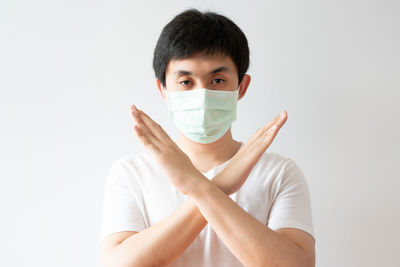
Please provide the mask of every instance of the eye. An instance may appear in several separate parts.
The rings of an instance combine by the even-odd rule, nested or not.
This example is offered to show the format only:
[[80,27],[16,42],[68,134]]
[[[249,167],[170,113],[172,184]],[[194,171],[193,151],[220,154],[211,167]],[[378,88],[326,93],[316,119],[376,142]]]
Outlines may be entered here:
[[221,84],[226,81],[223,79],[214,79],[213,82],[215,81],[216,84]]
[[179,82],[180,84],[184,85],[188,85],[192,82],[188,80],[184,80],[184,81]]

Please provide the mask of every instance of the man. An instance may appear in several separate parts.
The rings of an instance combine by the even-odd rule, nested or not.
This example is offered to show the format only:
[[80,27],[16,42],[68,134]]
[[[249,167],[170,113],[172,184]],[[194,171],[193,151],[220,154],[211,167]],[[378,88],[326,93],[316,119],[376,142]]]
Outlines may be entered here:
[[153,65],[160,94],[167,104],[169,117],[179,130],[179,138],[175,143],[160,126],[134,104],[131,108],[134,121],[134,132],[149,154],[124,155],[112,165],[105,188],[102,228],[99,241],[103,266],[290,266],[308,267],[315,265],[315,256],[310,197],[306,181],[301,170],[292,159],[265,152],[288,117],[284,110],[269,123],[260,129],[244,144],[232,139],[231,124],[236,118],[236,104],[245,94],[251,79],[246,73],[249,63],[249,50],[245,35],[231,20],[219,14],[189,9],[178,15],[164,27],[155,49]]

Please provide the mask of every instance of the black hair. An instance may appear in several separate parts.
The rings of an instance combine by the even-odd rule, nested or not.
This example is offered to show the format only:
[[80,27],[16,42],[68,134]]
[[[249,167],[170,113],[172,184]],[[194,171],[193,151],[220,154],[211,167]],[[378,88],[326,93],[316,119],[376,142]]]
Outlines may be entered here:
[[249,49],[246,37],[242,31],[233,21],[226,17],[217,13],[208,11],[203,13],[196,9],[191,8],[177,15],[163,28],[155,48],[153,58],[153,67],[156,78],[158,78],[165,88],[166,82],[165,74],[167,65],[171,59],[184,59],[198,53],[203,53],[208,56],[219,54],[230,56],[237,68],[239,81],[240,83],[249,66]]

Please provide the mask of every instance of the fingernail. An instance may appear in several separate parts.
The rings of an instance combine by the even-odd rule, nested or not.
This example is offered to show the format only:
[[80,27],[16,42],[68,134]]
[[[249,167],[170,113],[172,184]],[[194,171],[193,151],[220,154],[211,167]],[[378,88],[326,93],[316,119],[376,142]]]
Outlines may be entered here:
[[285,116],[285,111],[281,111],[280,114],[280,118],[284,118]]
[[133,105],[132,104],[131,109],[133,113],[133,115],[138,115],[138,111],[135,105]]

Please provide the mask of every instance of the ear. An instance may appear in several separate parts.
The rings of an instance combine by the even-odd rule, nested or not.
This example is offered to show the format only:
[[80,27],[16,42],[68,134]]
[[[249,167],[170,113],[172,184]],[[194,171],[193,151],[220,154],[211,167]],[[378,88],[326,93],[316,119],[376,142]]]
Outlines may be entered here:
[[238,100],[240,100],[245,94],[249,85],[251,80],[251,76],[247,74],[246,73],[243,77],[241,82],[239,86],[239,93],[238,91],[239,96]]
[[156,79],[157,86],[159,91],[161,95],[163,100],[165,100],[165,99],[166,95],[165,97],[164,87],[160,81],[158,80],[160,79]]

